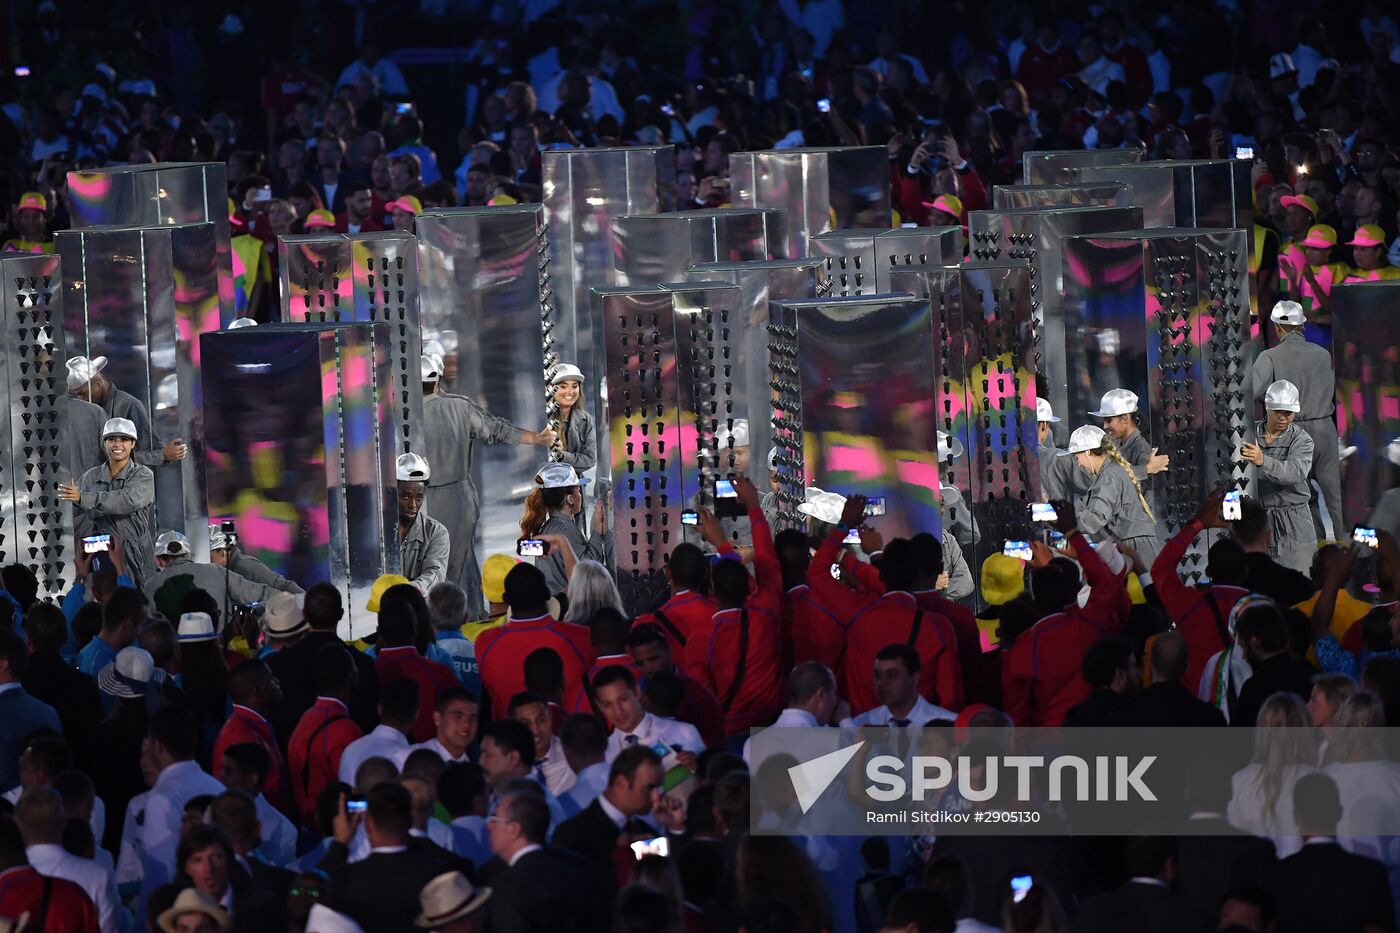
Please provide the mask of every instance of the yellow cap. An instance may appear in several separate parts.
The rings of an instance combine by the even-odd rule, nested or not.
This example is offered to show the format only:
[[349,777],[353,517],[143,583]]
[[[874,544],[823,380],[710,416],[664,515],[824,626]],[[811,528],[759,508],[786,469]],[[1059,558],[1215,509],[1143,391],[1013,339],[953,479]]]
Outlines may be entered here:
[[489,603],[501,603],[504,599],[505,578],[517,562],[516,558],[503,554],[494,554],[487,558],[482,569],[483,586],[483,594]]
[[982,596],[988,604],[997,606],[1005,604],[1020,595],[1025,590],[1022,560],[995,552],[985,560],[981,569],[981,580]]
[[411,585],[411,580],[399,574],[384,574],[377,578],[372,587],[371,594],[366,607],[367,611],[378,613],[380,606],[380,601],[385,592],[396,585],[407,584]]

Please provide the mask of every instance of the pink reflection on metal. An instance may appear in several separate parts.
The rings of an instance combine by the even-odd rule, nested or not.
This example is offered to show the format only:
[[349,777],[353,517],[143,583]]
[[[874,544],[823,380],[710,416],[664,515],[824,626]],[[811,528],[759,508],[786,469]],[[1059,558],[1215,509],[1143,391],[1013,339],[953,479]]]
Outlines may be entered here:
[[907,485],[922,487],[931,491],[939,488],[939,474],[936,462],[928,462],[913,460],[898,460],[897,465],[897,471],[900,481]]
[[826,461],[828,472],[847,473],[856,479],[874,479],[880,477],[885,471],[884,465],[876,451],[862,447],[846,445],[834,445],[826,451]]

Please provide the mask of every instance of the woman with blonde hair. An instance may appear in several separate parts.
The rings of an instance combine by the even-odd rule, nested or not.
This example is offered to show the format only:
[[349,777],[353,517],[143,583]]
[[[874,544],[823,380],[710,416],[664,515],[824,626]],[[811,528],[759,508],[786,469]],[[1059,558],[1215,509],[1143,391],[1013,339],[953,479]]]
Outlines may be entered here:
[[1280,859],[1301,849],[1301,841],[1293,813],[1293,787],[1301,776],[1316,771],[1317,749],[1316,734],[1302,699],[1292,693],[1275,693],[1264,702],[1256,721],[1254,754],[1250,764],[1234,774],[1232,779],[1233,795],[1227,810],[1227,818],[1231,824],[1252,834],[1272,839]]
[[535,487],[526,499],[520,526],[522,539],[537,539],[544,535],[556,535],[564,539],[570,553],[566,556],[561,549],[551,547],[548,553],[536,559],[536,566],[544,573],[551,594],[565,593],[576,561],[592,560],[607,566],[611,563],[612,539],[607,526],[607,513],[601,500],[595,512],[592,535],[585,539],[576,522],[576,517],[583,507],[582,481],[573,467],[564,463],[548,463],[535,476]]
[[1078,464],[1092,478],[1084,503],[1077,508],[1080,531],[1094,539],[1114,539],[1130,548],[1150,567],[1162,547],[1156,528],[1156,519],[1133,469],[1103,429],[1091,425],[1078,428],[1071,435],[1068,447],[1057,456],[1074,456]]
[[1385,864],[1390,875],[1392,891],[1400,890],[1400,830],[1400,763],[1388,759],[1386,747],[1386,721],[1383,703],[1374,693],[1359,689],[1342,702],[1332,720],[1332,740],[1329,750],[1329,764],[1322,770],[1336,782],[1342,806],[1342,814],[1337,831],[1338,843],[1348,851],[1375,859]]

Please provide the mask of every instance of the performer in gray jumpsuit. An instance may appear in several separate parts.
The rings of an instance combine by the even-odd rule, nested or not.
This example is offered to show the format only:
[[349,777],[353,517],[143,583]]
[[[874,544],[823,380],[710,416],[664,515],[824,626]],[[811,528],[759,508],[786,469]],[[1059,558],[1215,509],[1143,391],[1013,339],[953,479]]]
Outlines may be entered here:
[[[969,507],[957,487],[947,484],[940,484],[939,494],[940,498],[941,523],[945,535],[949,535],[962,546],[972,545],[980,541],[980,531]],[[964,447],[959,439],[943,431],[937,431],[937,458],[940,465],[964,455]]]
[[[274,590],[264,585],[251,581],[225,567],[221,567],[212,563],[200,563],[192,560],[190,547],[184,534],[167,530],[156,538],[154,553],[159,569],[148,577],[141,587],[152,607],[159,608],[156,597],[165,584],[181,576],[188,576],[195,587],[208,593],[221,611],[220,625],[226,624],[233,605],[247,606],[256,603],[264,603]],[[171,622],[178,625],[179,612]]]
[[261,561],[242,552],[234,540],[217,525],[210,524],[209,528],[210,544],[210,563],[227,569],[254,583],[262,584],[270,589],[299,596],[305,592],[301,586],[277,573]]
[[[535,477],[536,489],[526,501],[526,515],[522,522],[523,537],[559,536],[567,542],[576,560],[592,559],[606,566],[612,566],[613,537],[606,525],[607,511],[605,507],[595,510],[593,533],[585,540],[575,520],[576,513],[582,508],[582,480],[571,465],[554,462],[545,465]],[[535,562],[544,575],[551,593],[558,594],[567,591],[568,578],[562,553],[552,552]]]
[[1268,385],[1264,395],[1266,419],[1256,424],[1258,443],[1244,443],[1241,450],[1243,458],[1257,466],[1259,502],[1268,510],[1271,532],[1270,556],[1279,563],[1303,573],[1308,573],[1316,550],[1317,537],[1309,509],[1310,489],[1308,478],[1314,455],[1313,440],[1294,420],[1300,408],[1298,388],[1288,381],[1280,380]]
[[1073,457],[1092,479],[1084,506],[1077,510],[1080,528],[1084,533],[1097,541],[1112,539],[1131,547],[1149,567],[1163,546],[1156,530],[1156,519],[1147,503],[1141,487],[1123,457],[1103,430],[1094,426],[1084,426],[1073,431],[1067,449],[1058,453],[1060,457]]
[[108,418],[130,420],[143,440],[131,457],[138,463],[153,468],[165,463],[183,460],[188,450],[180,437],[164,443],[154,434],[150,417],[144,405],[133,396],[115,386],[101,374],[108,361],[103,355],[90,359],[80,355],[67,360],[67,386],[70,394],[81,400],[90,402],[102,408]]
[[1100,410],[1088,412],[1090,416],[1104,419],[1103,427],[1143,489],[1148,508],[1155,510],[1155,498],[1147,478],[1168,469],[1169,457],[1156,453],[1138,428],[1139,398],[1134,392],[1116,387],[1102,395]]
[[[66,438],[70,472],[73,477],[81,477],[88,469],[105,464],[106,456],[102,441],[102,432],[107,416],[100,407],[70,395],[67,399],[68,407],[68,424]],[[75,510],[74,521],[74,535],[77,540],[91,534],[90,523],[80,511]]]
[[74,512],[80,514],[91,534],[115,534],[120,536],[126,556],[128,574],[138,588],[150,576],[153,557],[152,527],[153,523],[154,475],[148,467],[134,461],[132,454],[138,442],[137,428],[129,419],[113,418],[105,423],[102,434],[108,462],[88,470],[73,484],[60,484],[59,499],[75,503]]
[[[1300,409],[1294,423],[1312,439],[1313,458],[1310,476],[1322,490],[1322,499],[1331,521],[1334,537],[1339,537],[1347,531],[1343,521],[1338,435],[1335,413],[1335,378],[1331,354],[1327,349],[1307,341],[1304,336],[1305,314],[1299,302],[1284,300],[1275,305],[1270,317],[1279,341],[1275,346],[1260,353],[1253,366],[1255,397],[1262,398],[1268,386],[1279,380],[1288,381],[1298,388]],[[1324,533],[1320,517],[1314,508],[1314,528],[1319,538]]]
[[449,563],[450,545],[447,529],[442,523],[434,519],[423,509],[426,487],[431,475],[429,463],[421,455],[406,453],[396,458],[396,474],[398,497],[401,573],[426,596],[432,586],[445,580]]
[[[557,461],[572,465],[582,479],[597,463],[595,426],[586,404],[581,404],[584,376],[579,368],[572,364],[562,363],[555,366],[550,376],[550,384],[553,389],[553,398],[559,409],[557,420],[551,427],[561,439],[553,446],[552,455]],[[586,499],[585,508],[579,512],[578,518],[581,532],[586,533]]]
[[480,569],[474,553],[479,506],[479,495],[473,481],[472,472],[476,443],[511,443],[550,446],[557,440],[553,431],[530,432],[492,415],[472,398],[441,392],[442,361],[429,354],[422,357],[424,456],[434,467],[427,488],[426,508],[447,528],[451,547],[446,579],[458,584],[467,592],[473,617],[483,617],[486,608],[480,598],[481,584]]

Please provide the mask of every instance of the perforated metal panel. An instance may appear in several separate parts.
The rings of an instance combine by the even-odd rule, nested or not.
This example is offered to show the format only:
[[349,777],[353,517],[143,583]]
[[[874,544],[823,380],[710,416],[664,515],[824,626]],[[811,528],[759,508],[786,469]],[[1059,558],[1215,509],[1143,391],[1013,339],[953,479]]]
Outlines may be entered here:
[[773,457],[778,486],[776,491],[778,528],[804,528],[807,520],[796,508],[805,500],[806,474],[803,441],[801,369],[798,364],[797,325],[798,308],[786,302],[770,302],[768,338],[770,388],[772,392],[771,442],[775,453]]
[[770,209],[728,209],[684,211],[619,217],[613,221],[616,246],[616,281],[619,286],[660,285],[684,281],[686,271],[698,262],[765,260],[774,259],[775,247],[781,248],[783,233],[783,212]]
[[[1173,534],[1189,520],[1209,490],[1219,484],[1252,491],[1254,468],[1241,459],[1239,445],[1253,439],[1246,242],[1243,230],[1165,229],[1068,238],[1065,242],[1065,306],[1067,331],[1080,335],[1088,364],[1083,380],[1072,384],[1071,414],[1096,408],[1102,392],[1121,386],[1138,393],[1145,419],[1140,429],[1151,445],[1171,457],[1170,469],[1146,483],[1163,534]],[[1199,536],[1182,565],[1182,574],[1192,581],[1204,570],[1205,552],[1216,535]]]
[[683,473],[683,497],[688,504],[697,502],[713,509],[714,479],[741,474],[752,477],[753,469],[745,471],[736,459],[732,435],[736,421],[750,418],[744,372],[738,360],[747,335],[739,287],[715,283],[667,287],[672,296],[678,369],[681,433],[687,440]]
[[783,211],[788,223],[784,242],[774,244],[775,255],[794,258],[810,255],[809,240],[816,235],[840,228],[888,227],[892,219],[888,152],[881,146],[857,147],[820,147],[733,153],[729,156],[732,203],[737,207],[775,208]]
[[73,554],[71,507],[57,498],[57,485],[73,481],[66,445],[67,431],[66,375],[59,257],[52,255],[0,254],[0,308],[4,316],[3,375],[10,415],[10,429],[0,439],[0,564],[19,563],[29,568],[39,580],[39,596],[51,602],[60,598],[69,586]]
[[339,629],[343,638],[358,638],[373,632],[378,620],[364,609],[375,578],[399,569],[397,502],[394,478],[396,420],[390,399],[393,365],[391,324],[318,322],[307,324],[277,324],[202,335],[200,342],[206,363],[204,417],[208,428],[210,516],[216,521],[234,519],[243,549],[304,587],[331,581],[343,594],[346,613]]
[[893,228],[840,229],[812,237],[810,243],[811,255],[825,259],[832,292],[836,296],[871,295],[891,292],[890,275],[900,267],[961,262],[964,257],[964,244],[961,227]]
[[644,611],[667,586],[663,571],[672,549],[681,540],[682,462],[696,450],[696,437],[682,435],[679,361],[675,334],[674,295],[663,289],[598,289],[594,291],[597,318],[605,325],[607,408],[611,442],[613,522],[615,541],[617,582],[626,607],[633,613]]
[[1057,413],[1071,409],[1068,387],[1073,373],[1076,379],[1085,371],[1085,361],[1075,356],[1062,310],[1062,276],[1061,243],[1066,236],[1096,232],[1139,229],[1143,225],[1140,207],[1054,207],[1050,208],[974,211],[969,214],[971,247],[970,258],[976,261],[1027,260],[1032,266],[1030,297],[1038,329],[1036,371],[1040,379],[1040,392],[1048,398]]
[[380,322],[390,324],[393,384],[385,388],[387,399],[395,413],[397,453],[422,449],[422,395],[420,373],[422,342],[419,320],[417,239],[411,234],[391,231],[347,235],[279,236],[281,263],[283,320],[314,323],[352,321]]

